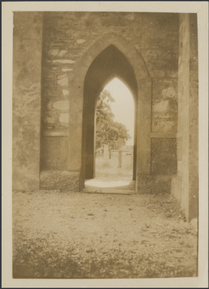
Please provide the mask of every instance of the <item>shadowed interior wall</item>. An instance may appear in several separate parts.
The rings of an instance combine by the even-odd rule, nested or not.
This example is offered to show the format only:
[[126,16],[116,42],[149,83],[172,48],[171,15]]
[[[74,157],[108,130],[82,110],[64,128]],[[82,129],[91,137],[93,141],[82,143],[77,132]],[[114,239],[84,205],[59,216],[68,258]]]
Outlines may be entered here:
[[41,72],[42,50],[42,13],[38,12],[14,12],[14,19],[13,42],[13,189],[18,190],[30,190],[39,189],[39,174],[40,170],[39,166],[40,154],[40,120],[41,98]]
[[186,217],[188,221],[197,217],[198,183],[198,54],[197,31],[197,14],[180,14],[179,37],[179,45],[178,94],[179,99],[178,116],[178,171],[177,176],[172,179],[172,192],[179,201]]

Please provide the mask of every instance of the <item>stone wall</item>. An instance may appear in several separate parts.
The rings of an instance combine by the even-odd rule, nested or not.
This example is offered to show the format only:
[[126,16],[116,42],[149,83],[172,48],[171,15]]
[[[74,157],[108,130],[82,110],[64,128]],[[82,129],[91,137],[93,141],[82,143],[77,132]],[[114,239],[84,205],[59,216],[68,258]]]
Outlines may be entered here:
[[199,179],[198,175],[199,171],[199,157],[198,153],[199,149],[198,140],[198,132],[199,134],[198,126],[199,106],[198,95],[199,97],[198,90],[198,44],[197,21],[197,14],[190,14],[190,84],[189,88],[190,94],[190,106],[189,121],[190,125],[189,134],[190,145],[189,143],[190,156],[189,171],[190,169],[189,183],[190,181],[189,190],[190,191],[189,198],[189,220],[198,217],[198,201]]
[[[152,117],[150,130],[151,134],[151,150],[152,164],[150,173],[164,175],[176,174],[176,148],[177,114],[177,86],[178,64],[178,14],[166,13],[150,13],[78,12],[49,12],[44,14],[43,73],[42,81],[43,85],[42,102],[41,168],[42,172],[56,170],[74,172],[79,172],[81,168],[81,156],[77,154],[77,160],[72,161],[72,153],[69,149],[73,144],[75,136],[69,135],[72,117],[74,122],[76,117],[71,115],[76,113],[79,118],[82,111],[70,111],[72,102],[82,101],[75,97],[72,87],[75,81],[75,70],[85,53],[91,49],[92,45],[108,33],[119,35],[133,47],[141,56],[147,68],[152,84]],[[156,150],[156,143],[161,143],[163,149]],[[80,135],[76,140],[79,144],[81,140]],[[168,153],[164,156],[164,149]]]
[[[96,92],[91,103],[85,102],[85,79],[95,74],[97,92],[108,80],[106,75],[110,66],[112,73],[119,74],[132,90],[135,100],[137,116],[136,120],[135,153],[137,191],[143,193],[167,193],[171,191],[179,201],[188,220],[197,217],[198,183],[198,63],[197,40],[197,14],[155,13],[74,12],[14,12],[13,63],[13,190],[58,189],[78,191],[82,188],[81,183],[85,178],[84,165],[85,154],[83,148],[89,140],[85,136],[85,108],[95,104]],[[102,74],[91,72],[90,66],[106,48],[115,52],[114,57],[121,57],[117,64],[118,70],[114,71],[114,65],[107,65]],[[94,81],[89,81],[87,86],[94,86]],[[120,69],[120,65],[124,65],[125,69]],[[133,71],[133,72],[126,74],[126,70]]]
[[42,50],[42,13],[30,12],[14,12],[14,19],[13,42],[13,189],[18,190],[28,190],[39,189],[39,172],[40,150],[40,121],[41,99],[41,72]]
[[43,125],[45,133],[60,132],[67,135],[68,117],[68,100],[70,96],[70,89],[73,78],[73,68],[85,52],[96,40],[109,32],[113,32],[120,35],[134,46],[141,55],[144,60],[149,72],[150,76],[153,80],[153,115],[152,130],[163,132],[176,132],[177,128],[177,82],[178,60],[178,14],[144,13],[92,13],[72,12],[68,13],[58,12],[50,12],[44,14],[44,37],[45,41],[44,46],[44,63],[43,76],[44,80],[43,103]]
[[189,221],[192,219],[197,217],[198,183],[198,73],[197,28],[197,14],[180,14],[179,37],[179,62],[178,93],[179,101],[178,114],[178,136],[177,140],[178,146],[178,155],[177,153],[178,163],[177,176],[173,178],[171,191],[179,201],[186,217]]

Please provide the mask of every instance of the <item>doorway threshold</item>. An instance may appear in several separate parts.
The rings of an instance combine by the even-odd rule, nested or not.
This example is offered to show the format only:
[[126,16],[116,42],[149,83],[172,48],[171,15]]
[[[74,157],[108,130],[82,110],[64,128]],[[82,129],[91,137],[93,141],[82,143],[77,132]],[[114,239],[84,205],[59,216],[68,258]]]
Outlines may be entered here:
[[130,179],[124,178],[93,178],[95,179],[90,179],[85,181],[85,187],[82,191],[82,192],[93,193],[98,193],[117,194],[135,194],[135,181]]

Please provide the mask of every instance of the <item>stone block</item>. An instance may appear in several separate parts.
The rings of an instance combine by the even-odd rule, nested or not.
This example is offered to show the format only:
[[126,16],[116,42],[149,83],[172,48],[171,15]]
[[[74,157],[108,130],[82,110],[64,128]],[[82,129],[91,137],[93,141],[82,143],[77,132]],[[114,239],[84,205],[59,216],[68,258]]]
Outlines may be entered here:
[[40,189],[52,190],[56,190],[71,191],[75,192],[79,191],[79,172],[59,171],[41,171],[40,176]]
[[153,96],[154,100],[171,99],[177,99],[178,95],[177,92],[178,88],[177,83],[177,79],[170,79],[164,78],[162,79],[154,79],[153,82]]
[[65,72],[69,72],[73,70],[73,68],[62,68],[62,71]]
[[68,124],[69,122],[69,113],[61,113],[59,117],[59,121],[63,124],[64,122],[64,124]]
[[171,192],[171,180],[172,178],[168,176],[155,176],[151,193],[156,194],[170,194]]
[[178,105],[177,98],[177,80],[175,79],[156,79],[153,81],[153,85],[152,114],[152,131],[171,132],[176,132],[177,130]]
[[151,143],[151,168],[152,174],[157,175],[173,175],[177,173],[177,150],[176,139],[154,138],[152,138]]
[[65,111],[67,110],[68,112],[69,108],[69,101],[65,100],[61,100],[53,103],[53,108],[59,110]]
[[58,55],[59,51],[58,49],[52,49],[49,51],[49,55],[55,56]]
[[[148,65],[150,74],[151,74],[151,77],[156,78],[160,78],[165,77],[161,74],[164,72],[164,73],[168,71],[176,71],[178,68],[178,51],[173,49],[173,47],[166,48],[168,49],[162,48],[162,46],[157,43],[154,45],[158,46],[159,45],[159,48],[157,49],[153,47],[152,49],[145,49],[141,50],[142,55]],[[158,38],[158,42],[162,39]],[[164,41],[164,39],[161,40]],[[157,74],[160,73],[159,75]]]
[[87,41],[83,39],[78,39],[76,42],[79,44],[82,44]]
[[65,89],[63,89],[62,92],[64,96],[68,96],[69,94],[69,90]]
[[139,173],[137,180],[137,193],[144,194],[170,194],[171,190],[171,178],[170,176],[166,176],[146,175],[140,175]]
[[61,86],[68,86],[68,76],[66,75],[60,75],[58,78],[57,83]]
[[[152,128],[153,132],[175,132],[176,130],[176,123],[174,121],[160,118],[158,116],[158,118],[154,118],[152,124]],[[153,116],[155,117],[155,115]],[[165,117],[166,119],[166,116]],[[169,119],[169,116],[168,117]]]
[[58,54],[59,57],[63,57],[67,52],[66,50],[61,50]]
[[68,138],[66,137],[42,137],[41,144],[41,169],[44,170],[67,170],[68,166]]
[[67,64],[74,64],[75,61],[74,60],[64,59],[55,59],[57,60],[53,60],[53,63]]
[[50,124],[54,124],[55,123],[55,119],[51,117],[45,117],[44,120],[45,123]]
[[169,101],[167,100],[160,100],[162,101],[155,102],[153,105],[153,111],[156,112],[164,113],[168,112],[169,106]]

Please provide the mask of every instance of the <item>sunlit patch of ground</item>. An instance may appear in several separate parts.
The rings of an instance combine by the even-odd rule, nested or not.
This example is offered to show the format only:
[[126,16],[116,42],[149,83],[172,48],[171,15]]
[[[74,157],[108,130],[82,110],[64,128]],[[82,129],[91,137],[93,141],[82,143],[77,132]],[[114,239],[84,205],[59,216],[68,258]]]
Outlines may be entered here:
[[186,277],[197,276],[197,233],[191,225],[185,222],[179,210],[179,206],[171,195],[118,195],[47,191],[20,192],[14,191],[13,196],[13,278],[147,278]]
[[118,179],[106,178],[96,178],[94,179],[86,180],[85,184],[86,186],[99,187],[116,187],[114,188],[121,187],[125,187],[129,185],[131,181],[131,178],[125,178],[127,179],[122,178]]

